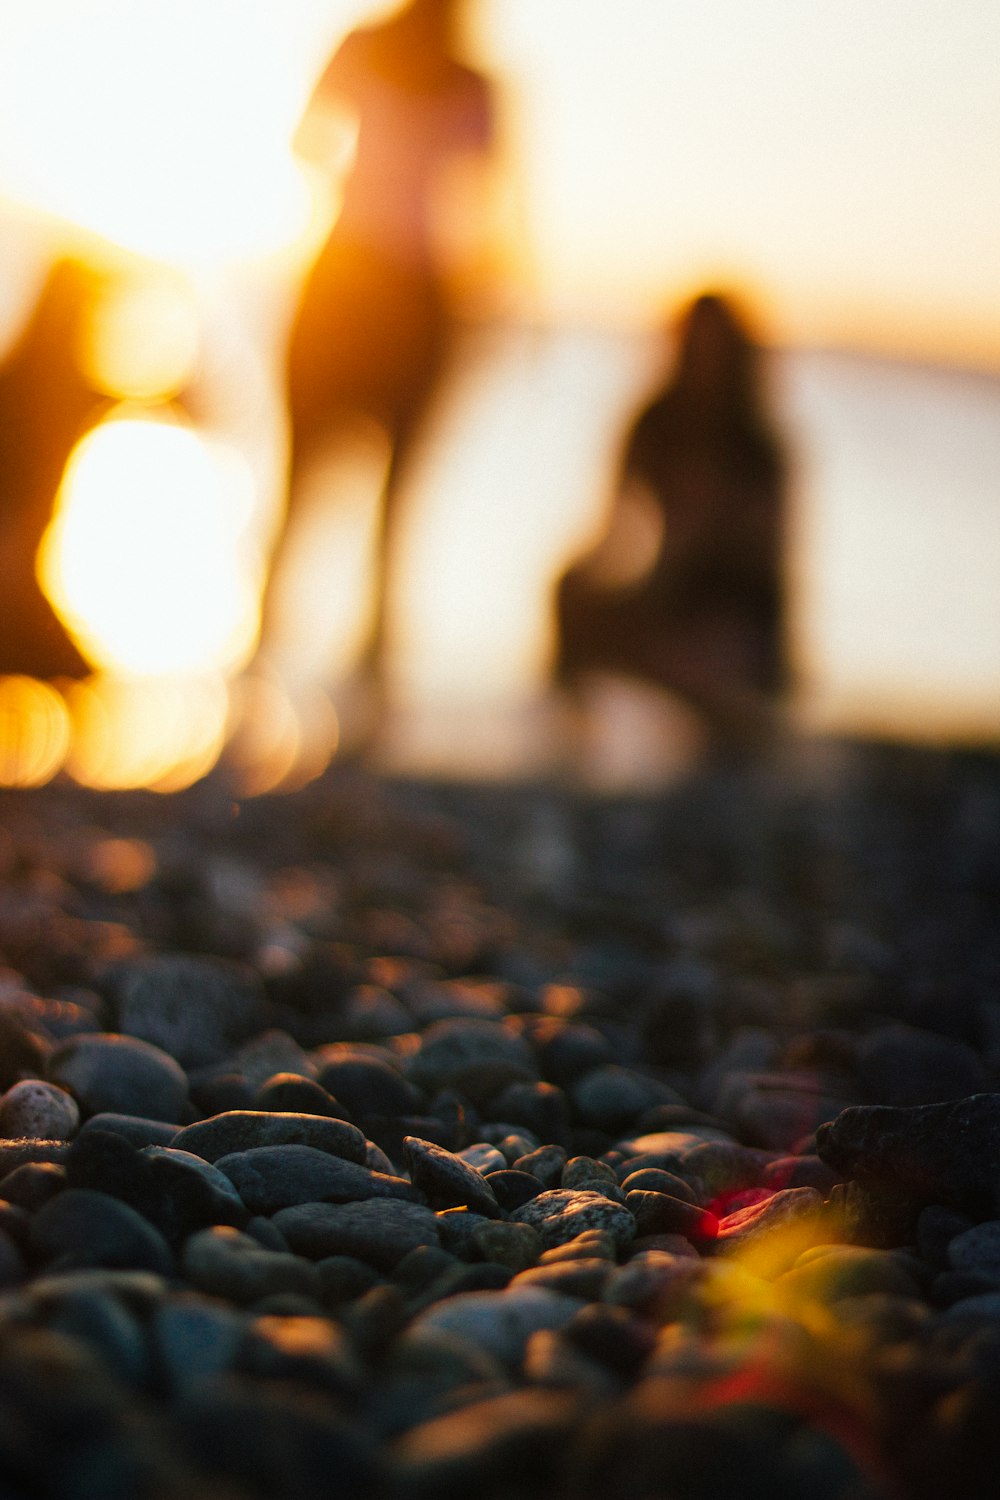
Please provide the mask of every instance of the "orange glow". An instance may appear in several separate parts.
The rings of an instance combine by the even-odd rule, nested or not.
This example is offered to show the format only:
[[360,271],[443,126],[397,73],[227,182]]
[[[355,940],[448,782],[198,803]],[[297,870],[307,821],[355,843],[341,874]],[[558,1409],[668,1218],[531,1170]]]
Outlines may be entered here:
[[56,609],[91,661],[108,670],[141,675],[232,670],[248,658],[257,630],[255,587],[239,545],[252,506],[252,480],[238,453],[212,445],[179,423],[125,414],[100,425],[82,439],[67,465],[54,519],[39,554],[39,576]]
[[34,787],[45,784],[59,771],[67,755],[70,741],[70,723],[66,705],[56,690],[47,684],[22,676],[0,677],[0,786]]
[[81,369],[91,383],[114,397],[135,400],[165,399],[176,395],[193,374],[199,346],[198,310],[190,284],[179,276],[164,270],[152,271],[113,281],[93,311],[79,358]]
[[82,785],[102,789],[145,787],[164,792],[180,790],[211,770],[218,759],[224,740],[228,702],[222,679],[163,679],[131,680],[101,676],[68,689],[67,695],[73,724],[73,743],[65,768]]

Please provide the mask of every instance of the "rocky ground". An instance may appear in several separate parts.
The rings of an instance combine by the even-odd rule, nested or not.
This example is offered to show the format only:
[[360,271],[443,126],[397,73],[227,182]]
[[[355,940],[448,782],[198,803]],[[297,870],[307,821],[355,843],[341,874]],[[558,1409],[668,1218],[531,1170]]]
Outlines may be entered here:
[[720,1500],[914,1500],[995,1495],[1000,1443],[1000,764],[994,757],[830,745],[806,767],[709,770],[657,797],[600,798],[549,786],[466,786],[388,781],[344,767],[296,795],[238,801],[218,778],[175,796],[88,793],[66,786],[1,796],[0,886],[0,1497],[86,1500],[468,1500]]

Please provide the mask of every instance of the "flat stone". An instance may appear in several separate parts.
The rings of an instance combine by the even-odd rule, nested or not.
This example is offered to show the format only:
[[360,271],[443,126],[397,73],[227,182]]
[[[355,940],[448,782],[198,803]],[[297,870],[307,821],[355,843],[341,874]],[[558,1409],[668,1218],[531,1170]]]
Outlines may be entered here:
[[411,1334],[416,1337],[430,1331],[454,1334],[491,1355],[508,1368],[519,1367],[529,1338],[540,1329],[557,1330],[564,1328],[584,1304],[583,1300],[542,1288],[513,1286],[502,1291],[461,1293],[425,1311],[411,1324]]
[[407,1135],[403,1142],[406,1164],[412,1182],[423,1193],[433,1208],[466,1207],[487,1217],[498,1218],[501,1211],[493,1190],[482,1174],[460,1157],[430,1142]]
[[216,1165],[235,1186],[246,1207],[253,1213],[273,1215],[277,1210],[298,1204],[320,1202],[347,1202],[375,1198],[393,1198],[413,1201],[421,1198],[417,1189],[404,1179],[385,1175],[306,1145],[288,1144],[258,1147],[218,1158]]
[[79,1034],[56,1048],[49,1058],[46,1071],[51,1081],[72,1092],[85,1114],[90,1115],[103,1111],[145,1116],[155,1120],[176,1121],[185,1107],[188,1092],[186,1075],[174,1058],[158,1047],[134,1037],[115,1033]]
[[380,1199],[349,1203],[304,1203],[280,1210],[273,1217],[294,1252],[319,1260],[334,1256],[354,1257],[383,1270],[391,1270],[408,1252],[421,1245],[438,1245],[440,1241],[437,1218],[433,1211],[419,1204],[392,1199]]
[[365,1136],[355,1125],[323,1115],[249,1110],[229,1110],[180,1129],[171,1143],[176,1148],[195,1153],[211,1163],[229,1154],[267,1146],[302,1145],[363,1165],[366,1159]]

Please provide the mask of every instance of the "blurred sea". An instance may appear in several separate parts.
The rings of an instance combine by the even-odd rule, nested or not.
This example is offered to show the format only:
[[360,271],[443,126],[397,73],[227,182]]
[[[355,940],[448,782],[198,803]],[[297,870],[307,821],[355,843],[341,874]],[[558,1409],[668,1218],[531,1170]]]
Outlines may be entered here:
[[[793,717],[806,730],[905,738],[925,742],[1000,743],[1000,375],[837,351],[791,350],[772,354],[768,368],[773,411],[788,448],[793,475],[788,560],[791,637],[800,675]],[[395,661],[399,708],[393,754],[400,764],[422,768],[510,770],[544,756],[543,688],[550,643],[549,601],[553,581],[566,561],[601,527],[620,435],[662,358],[647,339],[597,331],[512,329],[493,333],[472,351],[466,375],[445,397],[414,481],[401,563]],[[316,667],[332,649],[331,594],[357,613],[359,583],[344,573],[360,556],[357,533],[363,508],[330,506],[307,553],[295,597]],[[622,696],[611,716],[639,758],[655,717]]]

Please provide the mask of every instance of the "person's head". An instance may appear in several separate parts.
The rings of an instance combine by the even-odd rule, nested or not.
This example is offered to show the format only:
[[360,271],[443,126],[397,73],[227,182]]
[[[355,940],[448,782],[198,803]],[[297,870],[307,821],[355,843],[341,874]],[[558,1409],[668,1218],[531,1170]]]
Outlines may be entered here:
[[398,20],[406,26],[415,46],[440,49],[449,49],[455,41],[463,5],[461,0],[411,0],[401,13]]
[[717,293],[705,293],[697,297],[683,310],[678,327],[678,351],[674,377],[676,385],[695,397],[726,404],[753,401],[757,378],[758,348],[729,299]]

